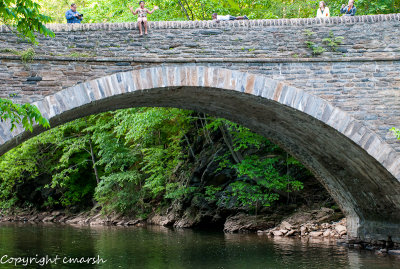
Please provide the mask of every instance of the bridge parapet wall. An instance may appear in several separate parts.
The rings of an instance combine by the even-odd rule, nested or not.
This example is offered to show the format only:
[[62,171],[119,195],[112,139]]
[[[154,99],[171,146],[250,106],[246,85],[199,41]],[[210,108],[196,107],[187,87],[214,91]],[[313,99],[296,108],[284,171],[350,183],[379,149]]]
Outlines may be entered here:
[[[343,44],[339,46],[338,52],[326,51],[322,56],[346,61],[349,57],[378,58],[388,59],[400,56],[400,14],[347,17],[334,17],[326,19],[311,18],[307,19],[251,20],[221,22],[217,23],[212,21],[186,21],[150,22],[150,37],[139,38],[136,23],[94,24],[53,24],[48,27],[56,33],[56,38],[39,38],[40,45],[35,48],[37,55],[60,57],[67,57],[79,53],[98,58],[108,58],[112,57],[123,58],[200,58],[242,58],[246,59],[285,58],[293,59],[311,56],[311,52],[305,44],[307,40],[321,46],[322,39],[329,38],[331,33],[336,37],[343,36]],[[1,48],[25,49],[30,44],[23,43],[10,33],[7,27],[0,25]],[[306,32],[315,32],[313,36],[307,36]]]

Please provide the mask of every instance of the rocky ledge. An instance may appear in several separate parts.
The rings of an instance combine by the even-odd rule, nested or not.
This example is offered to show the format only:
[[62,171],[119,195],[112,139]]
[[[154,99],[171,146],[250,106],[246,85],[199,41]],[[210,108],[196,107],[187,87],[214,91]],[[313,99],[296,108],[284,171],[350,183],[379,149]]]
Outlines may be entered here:
[[320,223],[317,221],[308,221],[304,223],[299,223],[296,219],[296,214],[291,217],[283,221],[275,227],[265,230],[258,230],[256,234],[265,235],[269,237],[296,237],[305,238],[317,238],[331,240],[336,240],[337,244],[351,248],[375,251],[376,254],[381,255],[400,255],[400,244],[392,241],[390,237],[386,240],[366,242],[356,239],[349,238],[347,235],[346,218],[344,218],[338,221]]
[[285,236],[314,237],[319,237],[341,239],[346,239],[347,237],[346,219],[345,218],[337,222],[327,223],[317,224],[319,223],[309,222],[304,224],[298,225],[294,225],[286,221],[284,221],[279,225],[273,228],[266,230],[260,230],[256,232],[259,234],[265,234],[269,236]]
[[51,212],[20,212],[17,214],[10,214],[4,215],[0,214],[0,222],[20,222],[41,223],[39,222],[48,223],[62,223],[76,225],[89,225],[93,226],[97,225],[112,226],[110,225],[126,226],[141,225],[145,223],[145,220],[141,219],[131,218],[120,215],[114,214],[107,216],[102,215],[101,213],[93,214],[93,212],[82,212],[78,214],[73,214],[62,211],[53,211]]
[[125,216],[118,214],[103,215],[97,210],[86,211],[78,214],[73,214],[62,210],[58,210],[50,212],[24,211],[17,211],[7,214],[0,213],[0,222],[47,222],[86,225],[109,225],[126,226],[150,224],[179,228],[219,228],[227,233],[245,233],[261,231],[276,231],[281,225],[282,220],[292,224],[293,229],[300,225],[306,224],[308,228],[307,232],[315,228],[307,223],[315,223],[315,225],[324,221],[338,220],[342,218],[342,214],[328,208],[323,208],[316,210],[301,209],[293,214],[276,211],[259,215],[252,215],[241,212],[228,214],[224,214],[215,210],[201,210],[191,207],[181,211],[171,208],[159,213],[152,213],[146,218],[140,218]]
[[335,219],[332,210],[327,208],[323,208],[320,210],[316,210],[309,212],[297,212],[285,219],[278,225],[270,229],[257,231],[258,234],[265,234],[269,236],[283,236],[320,237],[340,239],[340,238],[345,239],[347,236],[346,219],[344,218],[337,221],[330,221]]
[[335,240],[338,244],[353,248],[370,250],[374,250],[379,255],[400,255],[400,244],[390,241],[364,242],[347,238],[346,218],[342,218],[342,214],[328,208],[322,208],[317,210],[300,210],[286,217],[278,214],[262,215],[255,216],[243,213],[238,213],[224,218],[218,215],[196,212],[198,214],[189,214],[187,210],[182,216],[178,214],[173,210],[165,214],[152,214],[146,218],[134,218],[116,214],[112,214],[107,216],[103,215],[99,212],[90,211],[73,214],[63,211],[41,212],[30,211],[22,212],[17,212],[5,215],[0,212],[0,222],[63,223],[72,225],[109,226],[133,226],[156,225],[179,228],[184,228],[205,227],[204,223],[210,227],[223,224],[223,231],[226,233],[256,233],[261,236],[274,237],[284,237],[317,238],[331,240]]

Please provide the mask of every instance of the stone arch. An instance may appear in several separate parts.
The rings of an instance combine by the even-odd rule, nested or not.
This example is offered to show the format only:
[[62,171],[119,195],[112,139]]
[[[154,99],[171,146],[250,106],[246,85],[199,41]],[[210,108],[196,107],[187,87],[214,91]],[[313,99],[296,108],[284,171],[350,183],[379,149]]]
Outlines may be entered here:
[[[143,106],[160,106],[190,109],[204,112],[240,123],[274,141],[296,157],[312,171],[331,194],[347,216],[349,236],[365,239],[386,239],[388,235],[400,243],[400,157],[398,153],[360,122],[325,100],[307,93],[303,90],[272,80],[265,76],[225,69],[202,66],[190,65],[186,66],[165,66],[141,69],[115,74],[77,85],[60,91],[34,103],[49,120],[53,127],[87,115],[123,108]],[[19,127],[10,133],[8,123],[1,123],[0,128],[0,155],[29,138],[45,130],[36,125],[32,134]]]

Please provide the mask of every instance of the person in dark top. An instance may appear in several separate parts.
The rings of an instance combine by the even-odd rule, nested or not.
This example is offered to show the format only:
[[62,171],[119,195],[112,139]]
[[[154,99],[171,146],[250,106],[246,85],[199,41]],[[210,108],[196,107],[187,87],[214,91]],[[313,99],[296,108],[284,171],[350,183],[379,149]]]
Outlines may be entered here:
[[349,0],[348,4],[346,7],[345,4],[343,4],[341,9],[340,10],[341,14],[344,14],[344,16],[355,16],[356,12],[356,7],[354,5],[354,0]]
[[83,19],[83,15],[77,12],[77,7],[75,3],[71,4],[71,9],[66,12],[65,14],[66,20],[67,18],[67,23],[81,23],[82,19]]

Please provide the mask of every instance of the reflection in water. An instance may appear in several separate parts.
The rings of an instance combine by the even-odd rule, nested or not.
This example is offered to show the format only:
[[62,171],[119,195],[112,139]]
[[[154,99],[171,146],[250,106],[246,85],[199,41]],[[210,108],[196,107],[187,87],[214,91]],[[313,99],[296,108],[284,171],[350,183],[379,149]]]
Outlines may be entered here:
[[[98,265],[60,265],[46,266],[41,268],[175,268],[303,268],[400,268],[400,259],[396,257],[380,257],[366,251],[350,250],[336,245],[334,241],[313,239],[277,238],[269,238],[264,235],[246,234],[229,234],[181,229],[175,230],[157,226],[152,226],[139,228],[109,227],[85,227],[80,226],[74,227],[66,225],[2,224],[0,228],[0,258],[4,255],[11,257],[31,257],[48,255],[53,258],[56,254],[62,257],[100,257],[107,260],[106,264]],[[3,265],[0,268],[17,268],[12,265]],[[24,268],[39,268],[36,264]]]
[[353,268],[357,269],[362,268],[361,265],[361,261],[357,252],[349,252],[348,255],[348,259],[350,267]]

